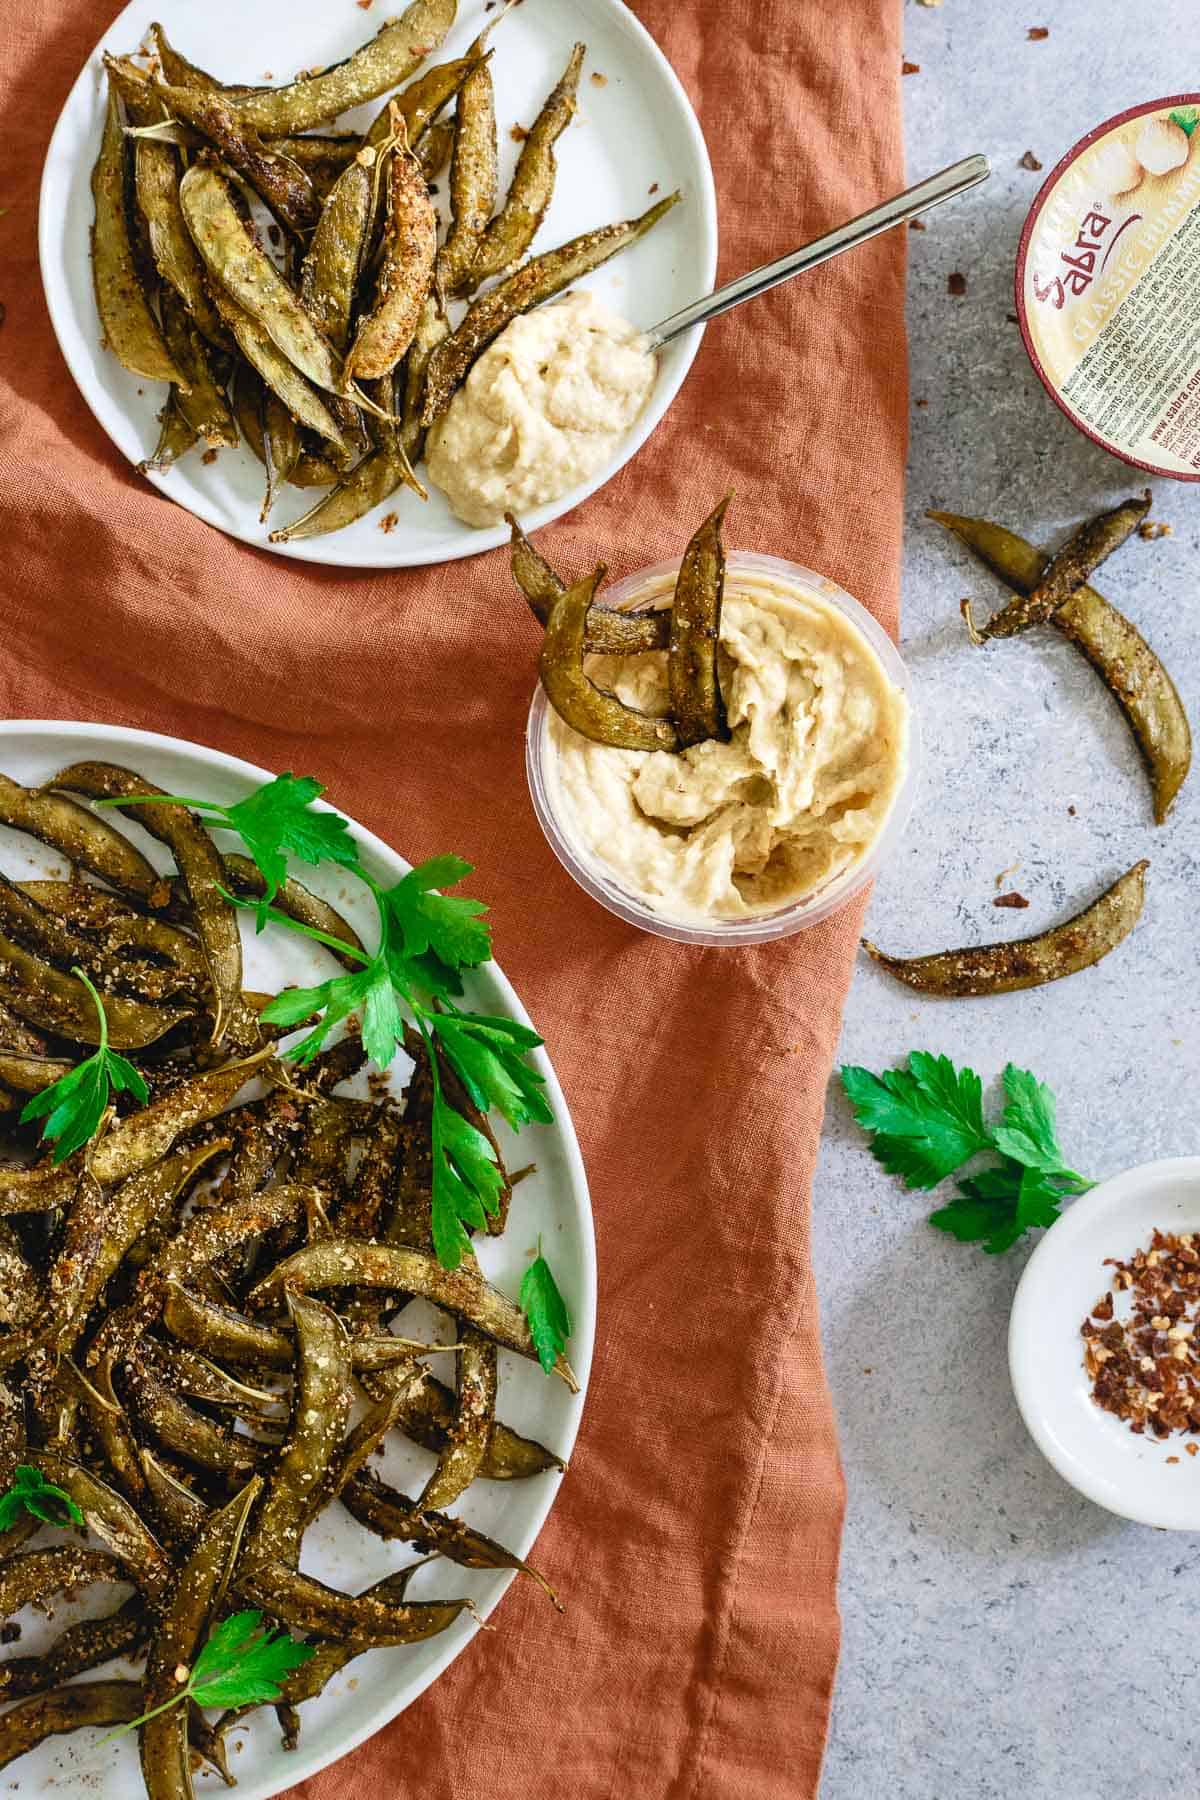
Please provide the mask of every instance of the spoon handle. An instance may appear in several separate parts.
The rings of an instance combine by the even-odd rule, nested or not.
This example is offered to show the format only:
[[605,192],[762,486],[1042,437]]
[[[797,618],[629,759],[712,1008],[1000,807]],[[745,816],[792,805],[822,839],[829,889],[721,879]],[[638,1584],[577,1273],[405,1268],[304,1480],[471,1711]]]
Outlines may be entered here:
[[781,258],[743,274],[656,325],[646,333],[651,349],[658,349],[688,329],[702,323],[862,243],[884,231],[965,192],[987,178],[991,171],[985,155],[976,154],[960,161]]

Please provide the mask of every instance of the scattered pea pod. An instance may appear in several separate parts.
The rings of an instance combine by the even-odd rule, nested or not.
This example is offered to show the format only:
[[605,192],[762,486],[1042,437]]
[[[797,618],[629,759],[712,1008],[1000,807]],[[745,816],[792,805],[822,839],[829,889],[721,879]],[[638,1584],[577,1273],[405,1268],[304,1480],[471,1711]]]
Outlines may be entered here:
[[970,600],[962,601],[962,612],[973,644],[982,644],[992,639],[1014,636],[1038,624],[1047,623],[1115,550],[1127,541],[1149,512],[1152,497],[1148,488],[1142,497],[1127,500],[1117,507],[1085,522],[1050,560],[1033,589],[1016,595],[980,628],[975,626]]
[[[1097,671],[1122,708],[1150,775],[1156,823],[1163,823],[1188,773],[1191,761],[1191,734],[1186,713],[1169,674],[1133,624],[1093,588],[1080,585],[1048,622],[1078,648]],[[929,515],[959,537],[990,568],[1011,586],[1023,590],[1033,589],[1042,578],[1051,559],[1025,540],[989,521],[933,511]]]
[[959,949],[910,958],[899,958],[883,954],[873,943],[863,940],[870,956],[895,978],[919,992],[941,998],[971,997],[1011,992],[1042,986],[1095,965],[1126,938],[1136,924],[1144,903],[1146,860],[1141,860],[1077,916],[1052,929],[1027,939]]

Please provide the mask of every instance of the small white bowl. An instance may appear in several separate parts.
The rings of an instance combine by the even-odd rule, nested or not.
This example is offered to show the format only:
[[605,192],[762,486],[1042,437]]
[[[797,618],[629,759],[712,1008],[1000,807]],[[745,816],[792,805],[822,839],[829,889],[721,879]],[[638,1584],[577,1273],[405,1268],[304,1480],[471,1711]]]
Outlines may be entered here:
[[1115,1514],[1163,1529],[1200,1530],[1200,1458],[1184,1454],[1184,1445],[1197,1439],[1177,1432],[1165,1439],[1135,1435],[1127,1424],[1101,1409],[1090,1397],[1090,1382],[1083,1365],[1082,1322],[1112,1282],[1105,1258],[1125,1259],[1148,1244],[1155,1228],[1174,1233],[1200,1232],[1200,1155],[1148,1163],[1115,1176],[1073,1202],[1031,1256],[1016,1290],[1009,1327],[1010,1373],[1019,1410],[1037,1446],[1063,1478],[1085,1496]]
[[[812,926],[842,908],[872,880],[901,835],[914,803],[921,752],[920,732],[909,673],[889,635],[866,608],[832,580],[794,562],[761,553],[733,551],[727,557],[728,571],[767,575],[785,587],[792,580],[842,614],[869,644],[891,682],[904,692],[908,705],[907,761],[888,815],[864,855],[817,891],[768,913],[729,919],[678,919],[654,909],[642,896],[623,888],[613,872],[574,839],[569,820],[556,811],[548,778],[550,704],[540,682],[534,693],[526,729],[526,771],[534,811],[553,852],[579,886],[609,911],[648,933],[692,945],[742,946],[780,939]],[[655,586],[674,581],[680,565],[677,557],[633,573],[605,596],[606,605],[636,611]]]

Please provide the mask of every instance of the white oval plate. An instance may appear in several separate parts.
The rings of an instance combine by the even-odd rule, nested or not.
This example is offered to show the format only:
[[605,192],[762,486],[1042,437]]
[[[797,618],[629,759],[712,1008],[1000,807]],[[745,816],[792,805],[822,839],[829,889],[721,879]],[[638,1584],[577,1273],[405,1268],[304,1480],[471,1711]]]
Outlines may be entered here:
[[1025,1268],[1014,1297],[1009,1334],[1010,1371],[1018,1407],[1035,1442],[1060,1475],[1086,1497],[1116,1514],[1158,1528],[1200,1530],[1200,1458],[1180,1454],[1188,1438],[1175,1434],[1165,1440],[1135,1435],[1127,1425],[1095,1404],[1083,1363],[1080,1325],[1110,1284],[1105,1258],[1125,1259],[1148,1243],[1154,1228],[1180,1233],[1200,1231],[1200,1156],[1144,1164],[1105,1181],[1074,1202],[1043,1238]]
[[[514,1190],[509,1225],[503,1238],[479,1240],[476,1252],[486,1277],[513,1297],[540,1233],[575,1323],[568,1353],[583,1390],[577,1397],[525,1359],[501,1352],[500,1411],[507,1422],[568,1458],[579,1426],[592,1351],[596,1294],[594,1237],[585,1175],[566,1103],[544,1051],[534,1052],[556,1118],[553,1127],[527,1127],[517,1140],[497,1121],[503,1147],[538,1168]],[[243,1748],[234,1759],[240,1800],[269,1800],[347,1753],[415,1700],[471,1641],[479,1627],[465,1614],[447,1632],[422,1644],[372,1651],[351,1663],[319,1698],[303,1706],[299,1750],[284,1753],[271,1709],[251,1719]],[[215,751],[158,734],[93,725],[19,720],[0,722],[0,769],[27,786],[46,779],[68,762],[92,757],[125,763],[170,791],[233,802],[269,777],[266,771]],[[54,1738],[2,1772],[0,1791],[86,1793],[98,1800],[127,1800],[143,1791],[133,1737],[100,1748],[95,1731]],[[329,1583],[358,1592],[413,1558],[405,1546],[378,1541],[338,1507],[330,1507],[305,1538],[301,1567]],[[523,1557],[527,1558],[563,1478],[550,1473],[525,1482],[477,1482],[454,1511]],[[275,929],[257,937],[243,925],[248,987],[323,980],[336,968],[319,948]],[[439,1560],[413,1578],[413,1598],[470,1596],[484,1618],[495,1608],[513,1578],[511,1573],[466,1571]],[[27,1609],[18,1654],[38,1653],[73,1619],[112,1610],[117,1590],[92,1588],[76,1603],[57,1602],[53,1623]],[[0,826],[0,869],[15,880],[65,873],[64,863],[34,840]],[[381,1468],[390,1482],[415,1494],[433,1465],[433,1457],[394,1435]],[[369,932],[373,906],[335,871],[312,869],[301,877]],[[528,1023],[527,1014],[494,963],[477,972],[467,988],[473,1002]],[[410,866],[380,839],[354,825],[365,866],[377,877],[396,882]],[[171,866],[162,846],[135,828],[130,832],[159,867]],[[435,1324],[436,1314],[413,1307],[404,1317],[418,1330]],[[410,1066],[400,1054],[393,1079],[398,1090]],[[134,1673],[118,1662],[103,1673]]]
[[[492,40],[503,192],[517,155],[509,127],[531,122],[578,38],[588,43],[577,118],[559,141],[555,196],[535,248],[545,249],[597,226],[643,212],[657,194],[681,188],[684,200],[648,236],[580,283],[642,328],[657,323],[714,286],[717,238],[715,189],[703,137],[685,91],[650,36],[620,0],[526,0],[500,22]],[[50,316],[69,369],[96,419],[134,465],[152,453],[165,387],[131,376],[102,346],[90,270],[91,173],[102,125],[105,94],[100,52],[131,53],[157,17],[180,51],[225,80],[261,83],[268,71],[284,82],[300,68],[336,62],[380,28],[385,10],[314,0],[132,0],[105,34],[71,90],[50,142],[42,179],[39,219],[40,264]],[[476,529],[456,519],[436,487],[426,503],[404,490],[355,525],[323,538],[270,545],[267,530],[308,510],[315,493],[286,489],[268,526],[259,523],[264,471],[244,446],[205,465],[195,450],[168,472],[147,477],[166,495],[232,536],[282,555],[334,566],[381,568],[432,564],[472,555],[508,540],[507,527]],[[631,458],[670,407],[700,344],[698,328],[662,351],[657,383],[644,411],[614,458],[593,480],[523,519],[528,530],[548,523],[588,497]],[[480,0],[461,0],[458,21],[436,59],[462,54],[489,16]],[[365,127],[379,102],[347,117]],[[397,523],[385,533],[379,520],[394,512]]]

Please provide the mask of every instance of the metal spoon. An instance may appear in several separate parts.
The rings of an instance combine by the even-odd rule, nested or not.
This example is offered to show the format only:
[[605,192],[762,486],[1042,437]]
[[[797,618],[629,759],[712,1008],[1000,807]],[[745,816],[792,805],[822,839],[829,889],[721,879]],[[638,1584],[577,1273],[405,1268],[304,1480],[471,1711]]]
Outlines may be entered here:
[[783,257],[740,276],[658,324],[646,333],[651,350],[660,348],[691,327],[704,322],[964,192],[988,178],[990,170],[987,158],[979,153],[962,160]]

